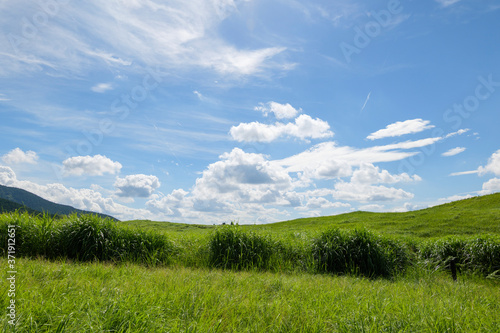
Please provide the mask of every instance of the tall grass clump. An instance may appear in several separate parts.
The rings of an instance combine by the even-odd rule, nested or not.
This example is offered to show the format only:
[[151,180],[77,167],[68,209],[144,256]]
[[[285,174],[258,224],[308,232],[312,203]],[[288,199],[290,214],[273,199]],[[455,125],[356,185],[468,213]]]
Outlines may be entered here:
[[499,271],[500,273],[500,237],[484,236],[482,237],[478,237],[471,239],[466,243],[465,250],[466,257],[465,262],[467,269],[485,275],[497,274],[495,275],[500,277]]
[[96,216],[86,215],[78,217],[75,216],[62,226],[60,232],[60,254],[70,259],[74,259],[83,261],[98,260],[108,260],[120,256],[121,248],[117,247],[120,243],[118,228],[108,219],[102,219]]
[[[90,261],[94,260],[119,262],[124,261],[130,261],[150,265],[165,264],[169,262],[172,256],[176,252],[176,248],[170,240],[162,234],[157,232],[137,230],[120,225],[109,219],[104,219],[95,215],[72,215],[61,218],[55,218],[47,214],[42,214],[34,216],[27,213],[16,212],[12,213],[0,214],[0,240],[6,245],[7,239],[7,225],[16,225],[16,252],[18,256],[31,257],[42,257],[51,259],[64,258],[80,261]],[[6,255],[4,248],[2,246],[2,254]]]
[[407,263],[407,256],[403,247],[395,242],[385,239],[365,230],[343,231],[339,229],[330,229],[322,233],[312,241],[312,249],[317,271],[321,273],[344,274],[350,274],[359,275],[372,278],[393,276],[397,272],[405,268]]
[[500,238],[492,236],[480,236],[475,238],[455,237],[446,237],[441,239],[428,241],[421,245],[419,256],[422,262],[425,262],[428,267],[435,269],[442,269],[449,270],[451,261],[455,263],[460,271],[465,271],[473,273],[478,273],[482,275],[488,275],[500,271]]
[[83,261],[95,260],[128,261],[150,264],[164,263],[168,262],[175,249],[173,244],[164,236],[158,233],[135,230],[117,226],[115,222],[92,215],[86,215],[78,217],[75,216],[62,226],[60,234],[61,255],[71,259]]
[[50,257],[55,255],[58,250],[57,246],[58,242],[58,220],[50,215],[45,213],[34,216],[26,212],[17,211],[13,212],[0,214],[0,239],[4,245],[7,241],[7,229],[9,225],[15,226],[16,236],[16,252],[18,255]]
[[272,253],[272,244],[270,240],[263,236],[250,232],[245,232],[241,230],[239,226],[223,226],[214,231],[209,240],[210,265],[215,268],[232,269],[238,270],[255,268],[260,269],[267,267]]

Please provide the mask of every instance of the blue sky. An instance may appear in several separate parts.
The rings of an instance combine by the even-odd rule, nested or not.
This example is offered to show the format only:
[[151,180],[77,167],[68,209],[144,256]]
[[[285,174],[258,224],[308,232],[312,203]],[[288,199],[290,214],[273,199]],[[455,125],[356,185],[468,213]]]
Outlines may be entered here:
[[0,2],[0,184],[24,188],[52,201],[112,215],[120,219],[146,219],[208,224],[235,221],[242,223],[266,223],[308,216],[330,215],[359,210],[378,211],[409,211],[453,200],[500,191],[500,149],[498,129],[500,122],[500,2],[481,0],[298,1],[292,0],[93,1],[45,0],[38,2],[18,0]]

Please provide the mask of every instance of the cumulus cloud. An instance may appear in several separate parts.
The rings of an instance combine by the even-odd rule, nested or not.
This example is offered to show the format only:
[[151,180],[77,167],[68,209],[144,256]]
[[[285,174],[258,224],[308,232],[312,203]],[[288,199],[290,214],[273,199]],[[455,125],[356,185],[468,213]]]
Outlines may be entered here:
[[333,132],[330,131],[330,127],[328,123],[318,118],[314,119],[308,115],[303,114],[296,118],[294,123],[288,123],[286,124],[278,122],[272,125],[263,124],[258,122],[246,123],[242,123],[237,126],[233,126],[230,130],[230,134],[234,140],[241,142],[271,142],[283,136],[294,137],[299,138],[303,140],[310,139],[328,138],[333,136]]
[[309,209],[321,209],[340,208],[350,208],[351,206],[350,204],[346,203],[336,202],[332,202],[322,197],[310,197],[312,198],[308,198],[307,203],[304,208]]
[[315,168],[308,170],[308,174],[312,174],[313,177],[319,179],[327,179],[347,177],[352,175],[352,168],[350,164],[345,161],[341,160],[326,160],[321,163]]
[[364,205],[359,207],[359,210],[364,211],[376,212],[380,212],[384,210],[384,205],[374,204],[370,204],[368,205]]
[[14,185],[17,181],[16,175],[14,171],[9,167],[0,165],[0,184],[1,184],[5,186],[14,186]]
[[450,202],[462,200],[466,199],[471,198],[474,196],[470,194],[466,194],[468,195],[454,195],[444,198],[439,198],[438,200],[439,204],[442,204]]
[[351,182],[359,184],[376,184],[385,183],[389,184],[401,182],[405,182],[420,181],[421,179],[418,175],[410,176],[408,174],[404,173],[398,175],[394,175],[390,174],[387,170],[380,170],[380,168],[368,163],[363,163],[360,168],[354,171],[351,178]]
[[266,117],[269,113],[273,113],[277,119],[287,119],[296,117],[297,114],[301,112],[301,109],[298,110],[289,104],[290,103],[282,104],[272,101],[265,104],[261,103],[259,106],[255,107],[255,111],[262,111]]
[[479,175],[483,175],[488,173],[492,173],[497,176],[500,176],[500,149],[499,149],[490,157],[486,166],[480,166],[477,171],[478,171]]
[[190,193],[182,189],[176,189],[170,194],[166,195],[153,194],[150,199],[146,204],[149,210],[169,216],[174,216],[179,217],[183,215],[183,208],[189,209],[193,207],[192,202],[185,197]]
[[82,156],[72,157],[67,159],[63,161],[63,174],[67,176],[71,175],[82,176],[80,175],[101,176],[107,173],[112,174],[116,174],[120,172],[122,166],[119,162],[115,162],[105,156],[99,155],[90,156]]
[[25,163],[32,164],[37,164],[39,156],[33,151],[29,151],[25,152],[23,151],[19,148],[15,148],[7,153],[8,154],[3,155],[2,160],[5,163],[10,165],[15,164]]
[[412,199],[414,195],[401,189],[383,186],[382,185],[376,186],[364,184],[342,182],[342,181],[335,184],[332,195],[336,200],[367,202],[378,201],[395,201]]
[[242,150],[238,148],[234,148],[230,153],[225,153],[220,156],[220,161],[210,164],[207,168],[197,180],[192,193],[201,203],[207,200],[215,200],[219,202],[224,202],[233,201],[240,202],[271,203],[276,201],[280,195],[280,191],[288,190],[291,187],[292,181],[288,173],[281,166],[271,163],[263,154],[246,153]]
[[140,174],[133,175],[129,175],[124,178],[117,178],[114,184],[115,188],[118,190],[117,195],[121,197],[140,197],[147,198],[151,196],[156,189],[160,187],[160,183],[158,178],[156,176]]
[[113,87],[111,83],[99,83],[91,88],[91,90],[97,93],[103,93],[110,90],[113,90]]
[[500,191],[500,179],[498,178],[493,178],[487,181],[488,182],[483,183],[482,187],[482,191],[479,193],[483,195],[498,192]]
[[418,133],[436,126],[430,125],[430,121],[424,120],[419,118],[419,119],[408,120],[394,123],[389,125],[385,128],[370,134],[366,139],[374,140],[389,137],[398,137],[403,135],[410,134]]

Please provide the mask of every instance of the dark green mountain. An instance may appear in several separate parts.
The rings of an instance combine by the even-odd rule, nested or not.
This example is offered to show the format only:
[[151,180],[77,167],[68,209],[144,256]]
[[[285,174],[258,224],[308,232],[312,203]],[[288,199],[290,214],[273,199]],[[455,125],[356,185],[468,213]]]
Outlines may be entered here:
[[40,212],[33,210],[25,206],[2,198],[0,198],[0,213],[7,212],[21,211],[25,211],[31,214],[36,214],[40,213]]
[[110,218],[116,221],[116,219],[108,215],[96,213],[80,210],[70,206],[58,204],[44,199],[32,193],[22,189],[0,185],[0,199],[4,199],[11,202],[11,203],[4,202],[6,208],[13,207],[15,206],[11,204],[18,204],[22,210],[23,205],[24,206],[32,210],[39,212],[45,212],[54,215],[66,215],[76,213],[79,215],[84,214],[95,214],[105,218]]

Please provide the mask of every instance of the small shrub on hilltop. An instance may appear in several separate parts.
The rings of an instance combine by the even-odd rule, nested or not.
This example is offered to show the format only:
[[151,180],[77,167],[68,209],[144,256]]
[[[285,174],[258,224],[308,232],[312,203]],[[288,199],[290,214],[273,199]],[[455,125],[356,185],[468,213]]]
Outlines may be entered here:
[[263,268],[267,266],[270,257],[272,253],[272,246],[270,241],[266,238],[253,233],[248,233],[244,232],[237,226],[225,226],[217,228],[210,238],[209,242],[210,264],[212,267],[228,269],[234,269]]
[[336,229],[331,229],[320,234],[320,236],[313,240],[312,249],[318,272],[338,274],[351,274],[360,275],[368,277],[389,277],[395,273],[398,269],[402,269],[406,266],[407,256],[403,248],[396,243],[375,235],[365,230],[343,231]]

